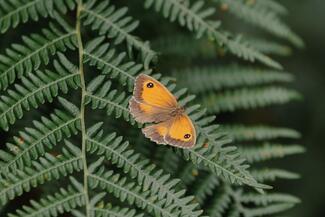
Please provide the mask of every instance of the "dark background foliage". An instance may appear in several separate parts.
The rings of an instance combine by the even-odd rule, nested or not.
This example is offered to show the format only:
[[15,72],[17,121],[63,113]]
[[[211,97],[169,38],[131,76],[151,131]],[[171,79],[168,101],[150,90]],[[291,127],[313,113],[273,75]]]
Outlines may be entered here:
[[298,130],[303,133],[302,142],[307,147],[307,152],[303,155],[287,159],[287,167],[293,168],[302,175],[302,179],[293,182],[288,185],[283,184],[283,187],[294,193],[302,199],[302,204],[291,211],[293,216],[301,217],[306,216],[318,217],[319,216],[324,216],[325,209],[324,205],[325,193],[325,189],[323,185],[325,181],[325,176],[324,171],[325,165],[324,156],[325,108],[324,94],[325,92],[325,76],[324,72],[325,64],[325,30],[324,26],[325,14],[325,2],[322,0],[288,0],[282,1],[290,10],[291,14],[287,19],[291,26],[304,38],[306,45],[305,49],[297,52],[290,58],[287,59],[285,65],[288,71],[293,72],[296,76],[295,86],[304,96],[303,102],[293,106],[288,106],[285,110],[281,110],[278,116],[281,121]]

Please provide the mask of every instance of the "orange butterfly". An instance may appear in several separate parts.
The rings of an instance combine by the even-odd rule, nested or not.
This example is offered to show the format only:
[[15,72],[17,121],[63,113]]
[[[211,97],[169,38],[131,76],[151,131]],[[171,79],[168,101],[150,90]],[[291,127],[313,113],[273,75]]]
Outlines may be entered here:
[[192,148],[196,142],[196,132],[191,120],[185,112],[185,109],[179,106],[176,99],[165,86],[155,79],[145,74],[140,74],[135,81],[133,96],[130,100],[129,105],[130,112],[135,119],[137,121],[141,123],[157,123],[144,128],[142,131],[146,137],[158,144],[170,144],[170,145],[182,148]]

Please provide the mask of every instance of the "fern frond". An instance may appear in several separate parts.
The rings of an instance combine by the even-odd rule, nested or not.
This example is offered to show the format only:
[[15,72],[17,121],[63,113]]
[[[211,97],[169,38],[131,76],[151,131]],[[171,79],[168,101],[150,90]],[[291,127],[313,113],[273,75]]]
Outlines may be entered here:
[[67,189],[62,188],[58,189],[57,193],[48,196],[39,200],[40,201],[31,200],[29,206],[25,205],[20,209],[16,210],[16,214],[9,214],[8,217],[55,217],[63,213],[71,211],[77,207],[82,207],[85,203],[85,197],[83,192],[80,192],[69,186]]
[[11,27],[15,27],[21,22],[26,23],[29,19],[33,19],[34,21],[38,21],[40,17],[48,17],[50,14],[52,17],[53,7],[53,1],[41,0],[22,0],[14,1],[3,0],[0,5],[0,27],[1,33],[5,32]]
[[59,94],[59,91],[67,93],[70,88],[78,89],[80,82],[79,75],[76,69],[65,57],[61,56],[60,61],[54,61],[56,72],[52,72],[48,70],[44,72],[36,71],[35,74],[31,74],[27,77],[22,77],[21,80],[22,84],[16,84],[14,89],[8,90],[5,94],[0,97],[0,125],[4,130],[8,130],[10,124],[14,124],[16,120],[22,118],[24,111],[28,111],[32,108],[38,108],[39,104],[43,104],[47,101],[52,102],[55,97]]
[[92,215],[98,217],[110,217],[108,216],[117,217],[143,217],[143,214],[137,214],[136,210],[134,209],[122,208],[115,206],[110,205],[112,204],[108,204],[103,207],[99,208],[100,207],[95,207],[91,209]]
[[48,117],[42,117],[40,121],[33,121],[34,128],[27,128],[23,131],[19,132],[18,136],[14,137],[14,142],[8,143],[6,145],[10,152],[0,151],[1,167],[1,173],[5,173],[9,171],[13,171],[17,169],[21,169],[26,166],[30,166],[32,161],[45,154],[47,149],[51,149],[55,145],[64,138],[67,138],[74,134],[77,134],[80,129],[80,117],[74,117],[67,113],[59,110],[55,110],[55,112]]
[[131,35],[131,32],[136,29],[140,22],[134,20],[129,16],[127,16],[127,8],[125,7],[118,9],[115,8],[115,6],[110,4],[109,0],[100,1],[92,0],[88,1],[82,11],[82,16],[84,20],[84,25],[90,25],[93,30],[97,30],[100,35],[105,35],[109,38],[113,39],[115,44],[119,44],[125,41],[127,45],[130,52],[135,48],[140,51],[144,65],[147,67],[152,60],[156,57],[156,53],[151,49],[148,42],[144,42],[140,41],[136,36]]
[[195,196],[195,200],[197,201],[203,206],[206,199],[214,193],[214,191],[216,188],[220,183],[217,176],[215,174],[211,173],[203,177],[199,177],[199,178],[193,188],[193,195]]
[[231,195],[229,190],[229,186],[227,185],[223,185],[221,188],[221,190],[214,194],[212,198],[211,204],[207,209],[207,214],[211,217],[223,217],[226,210],[230,205],[232,201],[231,199]]
[[246,39],[247,41],[252,47],[261,52],[269,55],[288,56],[292,54],[292,50],[289,46],[285,45],[275,42],[258,38],[251,38],[251,37]]
[[254,162],[258,162],[276,158],[283,158],[284,156],[302,153],[306,150],[302,146],[298,145],[288,145],[272,144],[266,143],[262,145],[254,147],[240,147],[239,150],[242,155],[247,161],[251,163]]
[[297,173],[295,173],[288,171],[280,169],[275,169],[265,168],[267,169],[251,170],[251,172],[252,176],[256,178],[255,179],[261,182],[270,181],[274,181],[279,178],[280,179],[296,179],[300,177]]
[[149,70],[144,70],[142,65],[134,62],[128,62],[124,61],[126,53],[116,54],[116,51],[110,47],[109,43],[102,43],[104,39],[102,36],[93,40],[86,45],[84,52],[84,63],[88,63],[91,66],[96,66],[100,70],[103,75],[109,75],[111,79],[117,78],[122,85],[127,85],[127,86],[131,92],[133,85],[134,79],[134,75],[135,75],[141,72],[145,73],[149,73]]
[[271,70],[264,70],[256,68],[248,67],[244,67],[236,65],[232,65],[224,67],[211,67],[191,68],[183,70],[174,71],[173,75],[177,78],[178,84],[184,87],[188,87],[192,93],[197,93],[214,90],[218,90],[226,88],[231,88],[243,86],[247,87],[250,86],[266,84],[277,82],[289,82],[293,80],[293,76],[288,73]]
[[30,20],[37,21],[41,18],[52,17],[54,17],[54,13],[55,9],[57,9],[62,12],[66,13],[68,9],[73,10],[75,6],[75,0],[20,0],[12,1],[8,0],[4,0],[0,2],[0,32],[3,33],[7,31],[10,27],[15,28],[21,23],[25,23]]
[[247,88],[239,89],[232,91],[227,91],[222,94],[217,94],[211,93],[201,97],[200,100],[201,104],[207,108],[209,113],[232,112],[241,109],[252,109],[262,107],[264,107],[275,104],[283,104],[289,102],[293,100],[297,100],[301,98],[300,94],[298,92],[284,88],[271,86],[272,87],[252,88]]
[[[257,216],[266,216],[280,212],[282,212],[293,207],[296,204],[300,202],[300,200],[294,196],[283,194],[277,193],[267,194],[263,194],[249,193],[245,194],[240,191],[232,192],[231,195],[235,202],[235,207],[232,208],[234,212],[236,210],[244,216],[252,217]],[[252,204],[254,205],[252,209]]]
[[9,200],[11,200],[20,195],[24,192],[28,192],[32,188],[44,183],[44,182],[66,176],[74,171],[79,171],[82,169],[81,150],[77,147],[66,141],[66,148],[62,149],[62,154],[57,156],[56,157],[52,155],[47,153],[37,161],[31,161],[31,167],[26,167],[22,170],[15,170],[12,172],[5,174],[0,180],[0,198],[3,205]]
[[74,30],[71,30],[68,32],[63,31],[58,27],[52,24],[49,24],[49,28],[42,30],[42,34],[32,34],[29,36],[22,36],[23,44],[12,44],[10,48],[7,49],[5,54],[0,55],[0,89],[5,89],[14,82],[16,78],[20,78],[24,75],[27,75],[33,71],[37,70],[43,62],[46,66],[49,62],[49,57],[59,51],[63,52],[67,49],[75,49],[76,45],[76,34]]
[[301,38],[297,35],[284,23],[280,20],[276,13],[269,10],[264,10],[260,7],[255,7],[255,4],[248,5],[245,0],[239,0],[235,1],[229,0],[214,0],[214,2],[218,2],[220,3],[227,4],[229,12],[241,19],[270,33],[281,38],[287,39],[297,47],[303,47],[304,44]]
[[119,118],[121,117],[132,124],[135,124],[135,120],[133,118],[130,114],[127,108],[130,97],[125,94],[124,92],[118,93],[117,90],[111,90],[111,81],[105,81],[105,76],[103,75],[97,77],[91,81],[87,87],[87,92],[85,98],[85,104],[91,104],[91,109],[105,109],[107,114],[110,115],[113,113],[115,114],[115,118]]
[[227,132],[229,136],[230,137],[235,141],[239,142],[246,141],[263,141],[276,139],[281,138],[297,139],[300,138],[300,133],[295,130],[287,128],[275,127],[258,125],[256,126],[234,125],[223,125],[221,128]]
[[99,155],[104,155],[112,164],[116,164],[119,168],[123,168],[123,171],[131,176],[131,178],[137,179],[138,183],[142,186],[144,192],[149,191],[151,196],[157,196],[159,200],[164,199],[167,206],[168,205],[173,204],[181,209],[184,214],[188,216],[199,216],[200,211],[194,210],[199,204],[190,203],[193,199],[193,197],[184,196],[186,190],[175,190],[175,186],[180,182],[176,179],[171,179],[169,174],[164,174],[163,170],[157,169],[155,165],[151,163],[129,148],[128,142],[123,142],[123,138],[119,136],[119,137],[114,133],[103,138],[103,132],[100,128],[101,124],[96,124],[88,130],[88,138],[86,139],[87,151],[91,153],[96,153]]
[[246,60],[254,61],[258,60],[265,64],[275,68],[281,68],[280,64],[279,64],[263,54],[250,47],[247,43],[243,42],[240,37],[236,37],[232,39],[229,37],[230,33],[224,33],[223,31],[219,30],[220,22],[211,20],[209,17],[215,13],[214,7],[204,8],[204,1],[197,1],[191,5],[189,0],[182,1],[174,0],[145,0],[145,7],[147,8],[154,7],[157,12],[161,12],[165,18],[169,18],[172,22],[177,20],[180,25],[187,27],[191,31],[196,32],[197,38],[201,38],[204,35],[208,36],[212,40],[217,42],[222,45],[225,45],[229,51],[233,54]]
[[254,2],[255,3],[257,7],[263,7],[265,10],[270,9],[276,13],[281,14],[283,15],[288,13],[288,12],[287,8],[282,5],[278,2],[274,0],[262,0]]
[[253,217],[262,216],[273,215],[278,213],[283,212],[294,207],[295,204],[289,203],[279,203],[281,204],[276,204],[268,205],[263,207],[251,208],[246,208],[244,211],[244,215],[248,217]]
[[181,160],[177,154],[171,149],[167,149],[163,148],[158,151],[157,152],[155,159],[159,161],[160,163],[160,168],[161,168],[165,171],[170,174],[176,174],[181,162]]
[[171,217],[176,217],[180,215],[180,211],[175,209],[175,205],[165,205],[165,200],[158,200],[157,196],[150,196],[148,191],[143,192],[140,187],[133,183],[128,183],[126,178],[121,178],[119,174],[115,174],[113,171],[109,171],[105,172],[105,169],[102,167],[98,169],[94,169],[89,166],[90,172],[88,177],[89,185],[93,189],[98,187],[107,191],[114,194],[114,196],[118,198],[122,201],[128,202],[131,205],[135,205],[142,209],[146,209],[150,213],[158,217],[162,216]]
[[213,58],[217,57],[217,49],[215,44],[209,41],[202,39],[198,39],[193,41],[193,38],[185,35],[179,34],[174,34],[170,36],[167,35],[157,39],[157,40],[152,43],[153,48],[161,53],[161,55],[170,56],[178,56],[182,58]]
[[291,195],[278,193],[261,194],[251,193],[247,193],[241,195],[240,199],[242,203],[253,203],[256,205],[267,205],[273,203],[299,203],[300,201],[301,200],[296,197]]

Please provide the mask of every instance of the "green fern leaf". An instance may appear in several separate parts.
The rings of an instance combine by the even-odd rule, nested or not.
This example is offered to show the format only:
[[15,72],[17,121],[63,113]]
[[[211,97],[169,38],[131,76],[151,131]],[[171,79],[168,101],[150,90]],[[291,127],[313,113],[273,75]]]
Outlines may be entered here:
[[90,166],[90,175],[88,176],[89,184],[91,188],[96,188],[98,187],[112,193],[122,201],[128,202],[131,205],[135,205],[140,208],[144,209],[158,217],[162,216],[175,217],[180,216],[180,211],[173,209],[176,207],[173,204],[166,206],[164,200],[158,200],[156,196],[150,196],[148,191],[144,192],[134,183],[128,183],[126,178],[121,178],[120,175],[116,174],[112,171],[103,172],[106,170],[102,168],[97,169],[97,171]]
[[210,217],[223,217],[226,210],[231,204],[231,197],[229,187],[230,186],[224,185],[218,193],[213,195],[212,201],[208,208],[207,207],[207,212]]
[[116,164],[119,168],[123,168],[123,171],[128,174],[133,178],[136,178],[139,184],[143,186],[143,192],[149,191],[151,196],[157,196],[159,200],[164,199],[167,205],[173,204],[182,209],[182,212],[188,216],[199,216],[200,212],[193,210],[199,205],[194,203],[190,203],[193,199],[193,197],[184,197],[185,190],[180,190],[176,192],[175,187],[178,184],[179,180],[171,179],[169,174],[165,174],[161,169],[156,169],[156,165],[149,163],[149,159],[145,159],[131,149],[130,150],[128,142],[123,142],[121,137],[117,137],[115,133],[109,135],[103,138],[103,132],[100,128],[101,123],[90,128],[89,131],[87,140],[87,151],[93,153],[95,152],[100,155],[104,154],[107,160],[110,160],[111,163]]
[[102,208],[95,207],[91,209],[92,213],[93,216],[100,217],[106,217],[110,216],[115,217],[143,217],[143,214],[137,214],[136,210],[132,209],[125,208],[121,208],[116,206],[112,206],[111,204],[107,204]]
[[273,169],[265,168],[267,169],[251,170],[251,173],[255,179],[261,182],[270,181],[274,181],[277,179],[297,179],[301,177],[298,174],[288,171],[280,169]]
[[282,68],[279,64],[263,54],[253,49],[242,41],[240,37],[236,37],[232,39],[229,37],[230,33],[224,33],[223,31],[219,30],[220,22],[210,20],[209,17],[215,13],[215,9],[212,7],[204,9],[204,1],[196,1],[194,4],[190,5],[190,1],[188,0],[181,2],[177,0],[145,0],[145,8],[154,7],[157,12],[161,12],[163,16],[170,19],[170,21],[178,21],[181,26],[185,26],[191,31],[196,32],[197,38],[201,38],[204,35],[222,45],[225,45],[229,51],[233,54],[246,60],[255,61],[253,60],[258,60],[267,65],[277,68]]
[[150,73],[150,70],[144,70],[142,65],[134,62],[125,62],[124,60],[127,53],[116,54],[115,50],[110,48],[110,45],[107,43],[102,43],[105,38],[101,37],[93,40],[87,44],[84,53],[85,58],[84,59],[84,63],[88,63],[91,66],[96,66],[100,70],[103,75],[109,75],[113,79],[118,77],[119,81],[123,86],[126,85],[128,86],[129,90],[132,90],[134,81],[134,75],[139,73],[140,71],[146,73]]
[[245,212],[245,216],[251,217],[262,216],[270,215],[279,213],[287,210],[292,208],[295,205],[291,203],[282,203],[280,204],[274,204],[263,207],[253,208],[245,209],[244,214]]
[[283,158],[284,156],[302,153],[305,151],[303,147],[299,145],[289,145],[269,144],[267,143],[260,146],[252,147],[240,147],[239,149],[242,154],[242,155],[247,161],[251,163],[254,162],[258,162],[276,158]]
[[0,97],[0,126],[5,130],[9,130],[9,124],[14,124],[16,120],[22,118],[24,111],[28,111],[32,108],[38,108],[38,106],[46,101],[52,102],[55,97],[59,94],[59,90],[66,94],[70,88],[77,89],[80,84],[79,76],[78,72],[74,66],[72,69],[70,64],[62,55],[59,61],[54,61],[54,65],[56,69],[56,73],[46,70],[46,73],[37,70],[35,74],[31,74],[27,77],[21,78],[22,84],[20,85],[16,84],[15,89],[9,90],[5,94]]
[[279,37],[284,38],[289,40],[298,47],[302,47],[304,44],[301,38],[294,33],[286,24],[282,22],[276,14],[269,10],[264,10],[260,7],[254,7],[254,4],[248,5],[245,0],[231,1],[233,0],[213,0],[217,2],[229,5],[228,6],[229,12],[241,19],[256,26],[265,30]]
[[16,77],[19,78],[24,75],[28,75],[33,71],[38,69],[43,62],[46,66],[49,62],[49,57],[59,51],[64,52],[67,48],[71,49],[75,49],[76,45],[76,35],[75,31],[71,30],[67,32],[62,31],[60,28],[50,23],[49,28],[42,30],[42,34],[32,34],[29,36],[22,36],[23,44],[13,44],[10,48],[6,50],[6,54],[0,55],[0,89],[6,89],[10,83],[11,84],[15,81]]
[[68,212],[77,207],[81,207],[85,204],[85,200],[84,193],[78,192],[73,187],[69,187],[66,189],[62,188],[58,189],[57,193],[48,196],[39,200],[40,201],[31,200],[29,206],[24,206],[20,209],[17,210],[15,214],[9,214],[8,217],[48,217],[57,216],[65,212]]
[[195,40],[191,37],[181,34],[176,34],[176,33],[170,36],[164,36],[155,40],[152,44],[153,48],[161,53],[161,55],[168,57],[169,56],[175,56],[179,57],[183,59],[206,58],[216,58],[218,55],[216,45],[210,41],[204,40],[203,38]]
[[175,71],[173,74],[177,79],[179,85],[186,87],[193,93],[198,93],[208,91],[217,90],[221,90],[227,88],[231,88],[244,86],[246,87],[258,85],[268,84],[278,82],[289,82],[293,80],[293,76],[288,73],[271,70],[264,70],[256,68],[248,67],[241,67],[237,65],[232,65],[224,67],[192,68],[183,70]]
[[135,120],[131,116],[127,108],[128,103],[130,98],[124,92],[118,93],[117,90],[111,90],[111,82],[109,81],[105,82],[105,76],[98,76],[90,82],[87,88],[87,91],[85,99],[85,104],[91,104],[91,109],[106,109],[106,114],[110,115],[115,112],[115,118],[123,117],[127,122],[128,120],[131,124],[135,124]]
[[33,188],[50,180],[55,179],[66,176],[74,171],[79,171],[82,169],[81,150],[77,147],[66,141],[66,147],[62,151],[62,155],[58,155],[57,157],[51,155],[47,153],[41,158],[36,161],[31,161],[31,167],[26,167],[22,170],[14,170],[14,172],[8,173],[3,176],[0,180],[1,185],[0,190],[0,196],[2,204],[4,204],[9,200],[11,200],[20,195],[24,192],[28,192],[32,188]]
[[132,52],[132,48],[135,48],[141,52],[142,58],[146,67],[147,67],[152,60],[156,57],[156,54],[149,46],[148,42],[142,42],[136,37],[130,34],[139,25],[139,21],[134,21],[132,17],[127,16],[127,7],[117,9],[107,0],[102,1],[92,0],[88,1],[82,11],[82,16],[84,20],[84,25],[91,25],[92,30],[98,30],[100,35],[107,35],[108,38],[114,39],[114,44],[119,44],[125,41],[127,45],[130,52]]
[[197,179],[197,184],[194,185],[193,194],[195,196],[195,200],[197,201],[203,206],[205,201],[209,196],[213,195],[213,193],[216,188],[216,187],[220,185],[220,182],[215,174],[211,174],[211,173],[203,177],[199,177],[198,181]]
[[261,52],[270,55],[275,55],[282,56],[286,57],[292,54],[292,50],[289,46],[275,42],[272,41],[259,38],[247,38],[246,40],[252,47]]
[[293,90],[289,90],[281,87],[272,87],[254,88],[247,88],[239,89],[232,91],[227,91],[222,94],[217,94],[211,93],[200,98],[201,103],[207,108],[209,113],[233,112],[239,109],[249,109],[269,106],[273,104],[283,104],[291,101],[296,100],[301,98],[300,94]]
[[21,131],[18,136],[14,137],[14,142],[10,143],[6,145],[10,152],[4,152],[2,149],[0,153],[1,165],[1,173],[5,173],[8,171],[13,171],[16,169],[21,169],[26,166],[30,166],[32,161],[45,154],[47,149],[51,149],[55,145],[64,138],[67,138],[74,134],[77,134],[80,129],[80,118],[71,116],[67,112],[63,112],[59,110],[56,111],[48,117],[42,117],[40,121],[33,121],[34,128],[26,128],[25,131]]
[[68,7],[71,10],[75,8],[75,0],[18,0],[14,1],[4,0],[0,2],[0,32],[3,33],[7,31],[11,27],[15,28],[21,23],[25,23],[30,20],[37,21],[42,17],[44,18],[49,17],[54,17],[54,9],[57,9],[62,12],[67,12]]
[[227,132],[228,132],[229,137],[231,137],[234,141],[238,142],[247,141],[263,141],[276,139],[281,138],[297,139],[300,138],[300,133],[295,130],[287,128],[274,127],[258,125],[256,126],[233,125],[232,125],[223,125],[221,128]]
[[247,193],[249,194],[245,194],[241,195],[241,202],[246,203],[253,203],[257,205],[266,205],[272,203],[299,203],[300,201],[298,198],[291,195],[276,193],[268,194],[264,195],[253,193]]
[[263,8],[265,10],[269,9],[275,12],[276,13],[283,15],[287,14],[288,12],[287,8],[286,8],[278,2],[274,0],[263,0],[255,2],[256,6],[259,7]]

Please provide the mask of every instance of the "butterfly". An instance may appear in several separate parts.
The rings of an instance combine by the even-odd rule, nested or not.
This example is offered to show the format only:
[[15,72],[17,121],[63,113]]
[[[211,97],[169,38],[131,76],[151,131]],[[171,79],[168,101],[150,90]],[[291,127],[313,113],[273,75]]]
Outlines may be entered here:
[[129,109],[131,114],[138,123],[154,123],[142,129],[143,134],[152,141],[156,142],[158,144],[168,144],[172,146],[183,148],[192,148],[196,142],[196,131],[190,118],[185,112],[185,109],[179,105],[175,96],[161,83],[152,77],[144,74],[141,74],[136,77],[134,88],[133,95],[129,102]]

